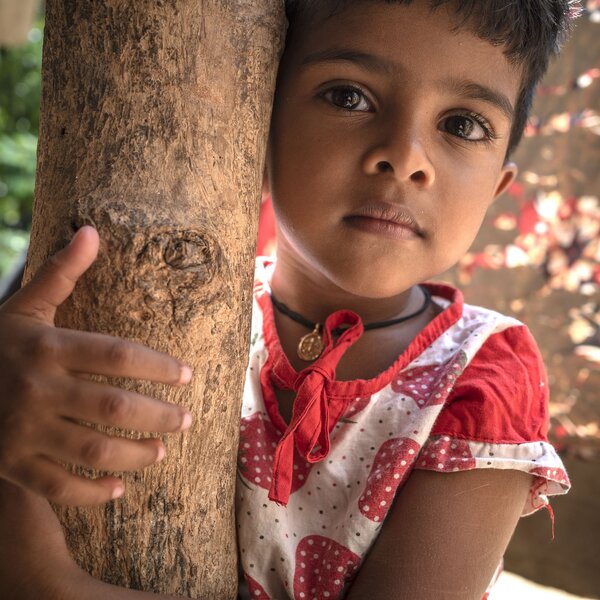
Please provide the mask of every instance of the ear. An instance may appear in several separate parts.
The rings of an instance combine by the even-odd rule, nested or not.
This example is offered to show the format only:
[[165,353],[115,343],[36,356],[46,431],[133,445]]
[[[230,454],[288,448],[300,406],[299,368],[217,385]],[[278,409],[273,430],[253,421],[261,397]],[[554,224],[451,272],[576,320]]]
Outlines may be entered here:
[[505,162],[500,173],[493,196],[494,201],[507,190],[510,185],[514,182],[518,173],[518,168],[516,164],[512,162]]

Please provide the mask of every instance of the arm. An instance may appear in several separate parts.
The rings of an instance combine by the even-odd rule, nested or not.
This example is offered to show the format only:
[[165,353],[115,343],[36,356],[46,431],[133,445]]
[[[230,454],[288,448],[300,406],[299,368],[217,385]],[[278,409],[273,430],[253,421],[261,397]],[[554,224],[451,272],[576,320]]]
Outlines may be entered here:
[[4,597],[14,600],[30,600],[42,598],[46,600],[143,600],[171,600],[176,597],[167,596],[127,589],[107,584],[93,578],[78,567],[69,554],[64,537],[57,518],[47,502],[42,498],[0,479],[0,589]]
[[392,598],[399,600],[480,600],[491,580],[516,526],[531,485],[531,475],[517,471],[488,469],[449,473],[438,473],[427,471],[414,471],[398,496],[384,524],[380,534],[348,595],[349,600],[381,600]]

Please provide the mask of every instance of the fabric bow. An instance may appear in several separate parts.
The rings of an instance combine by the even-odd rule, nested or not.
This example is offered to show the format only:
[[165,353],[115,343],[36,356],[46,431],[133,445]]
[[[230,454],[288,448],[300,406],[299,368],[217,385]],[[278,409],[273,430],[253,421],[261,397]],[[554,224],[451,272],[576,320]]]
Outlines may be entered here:
[[[302,457],[309,463],[315,463],[321,461],[328,455],[330,447],[329,434],[330,430],[328,388],[328,383],[335,379],[336,368],[343,355],[361,336],[364,329],[360,317],[354,312],[347,310],[340,310],[327,317],[324,328],[324,349],[320,357],[312,364],[300,372],[290,386],[296,393],[292,418],[275,451],[272,480],[269,492],[269,499],[281,505],[287,505],[291,491],[293,470],[294,444]],[[335,342],[333,339],[332,331],[345,325],[349,326]]]

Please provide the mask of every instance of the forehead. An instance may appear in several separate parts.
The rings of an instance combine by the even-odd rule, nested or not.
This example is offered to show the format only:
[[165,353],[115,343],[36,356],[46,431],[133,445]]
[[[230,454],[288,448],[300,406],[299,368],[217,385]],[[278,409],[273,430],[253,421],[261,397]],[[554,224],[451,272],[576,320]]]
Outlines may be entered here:
[[295,25],[283,64],[285,69],[302,70],[308,65],[329,64],[336,62],[333,57],[345,53],[375,57],[370,63],[363,61],[363,67],[386,75],[397,82],[410,83],[413,79],[428,80],[433,84],[441,78],[474,82],[500,91],[514,102],[518,93],[522,76],[522,69],[507,59],[501,46],[493,45],[475,34],[469,24],[459,21],[452,3],[446,3],[432,11],[428,0],[417,0],[409,5],[368,0],[348,3],[334,11],[323,2],[307,23]]

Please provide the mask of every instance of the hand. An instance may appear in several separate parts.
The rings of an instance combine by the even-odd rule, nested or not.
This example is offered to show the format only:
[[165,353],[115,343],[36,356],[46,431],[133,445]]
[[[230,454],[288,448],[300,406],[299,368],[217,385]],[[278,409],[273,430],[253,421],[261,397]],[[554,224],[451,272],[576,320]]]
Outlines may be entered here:
[[58,461],[102,470],[119,471],[137,470],[164,458],[165,448],[161,441],[153,438],[133,440],[107,435],[81,423],[101,424],[141,432],[176,432],[186,430],[191,425],[191,415],[185,409],[112,386],[91,381],[86,376],[91,374],[147,380],[178,386],[190,382],[192,371],[180,361],[136,343],[105,335],[58,328],[53,325],[56,308],[70,295],[78,279],[95,260],[99,245],[98,233],[91,227],[87,226],[80,229],[67,247],[50,258],[30,282],[0,307],[0,477],[38,493],[56,503],[86,505],[102,503],[120,496],[124,490],[122,482],[116,477],[102,477],[92,480],[69,473]]

